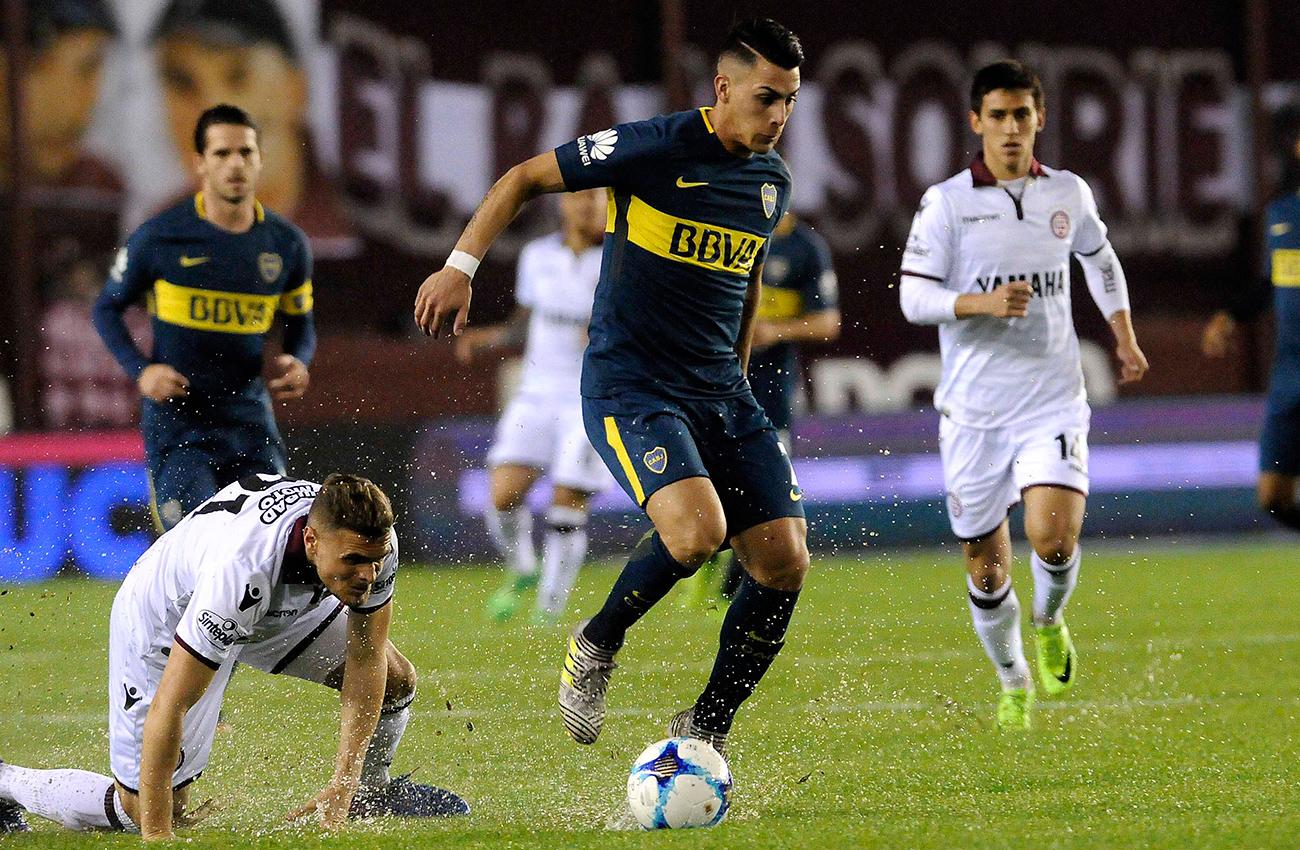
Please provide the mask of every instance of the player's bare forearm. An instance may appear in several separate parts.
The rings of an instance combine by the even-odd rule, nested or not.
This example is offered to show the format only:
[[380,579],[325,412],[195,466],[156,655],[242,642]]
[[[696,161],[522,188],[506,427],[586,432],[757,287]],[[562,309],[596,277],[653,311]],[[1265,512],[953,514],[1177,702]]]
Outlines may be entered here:
[[822,310],[790,319],[763,320],[768,344],[784,342],[829,342],[838,338],[840,333],[841,317],[839,310]]
[[[482,259],[491,245],[528,200],[542,194],[564,191],[565,187],[555,154],[551,151],[534,157],[513,167],[493,185],[470,220],[457,243],[455,250],[471,256],[476,261]],[[415,322],[426,334],[437,337],[446,326],[458,337],[467,323],[472,295],[471,275],[459,267],[445,266],[425,279],[416,295],[414,314]]]
[[385,651],[392,604],[370,614],[349,616],[344,678],[341,690],[341,721],[339,745],[333,782],[355,790],[359,781],[366,750],[377,724],[384,693],[387,673]]
[[1136,337],[1129,310],[1117,310],[1107,319],[1117,344],[1127,343],[1136,345]]
[[737,351],[740,362],[742,374],[747,374],[752,346],[758,306],[761,297],[762,283],[762,265],[755,268],[751,275],[746,293],[739,332],[737,339]]
[[1149,368],[1147,360],[1137,342],[1129,310],[1116,310],[1108,320],[1116,341],[1116,354],[1121,364],[1120,375],[1120,383],[1133,383],[1141,380]]
[[146,840],[169,837],[173,831],[173,776],[179,759],[185,714],[198,700],[210,684],[214,671],[200,662],[179,644],[174,643],[158,689],[144,723],[139,784],[139,806],[141,834]]

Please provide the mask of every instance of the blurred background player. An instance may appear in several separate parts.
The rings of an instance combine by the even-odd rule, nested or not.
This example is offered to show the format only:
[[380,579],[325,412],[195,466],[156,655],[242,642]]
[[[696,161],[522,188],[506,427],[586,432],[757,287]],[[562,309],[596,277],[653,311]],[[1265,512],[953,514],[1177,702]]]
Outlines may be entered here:
[[[838,283],[828,244],[808,225],[788,211],[773,234],[763,273],[763,288],[755,324],[748,379],[755,398],[779,432],[782,443],[793,458],[794,447],[790,430],[802,375],[798,354],[803,343],[828,343],[839,337]],[[685,598],[694,605],[710,604],[721,573],[721,600],[733,597],[743,573],[729,548],[708,561],[696,574],[684,582]]]
[[790,203],[791,177],[775,148],[795,106],[804,56],[797,36],[771,18],[739,22],[730,30],[716,61],[715,105],[623,124],[585,136],[513,166],[488,192],[442,269],[423,282],[414,305],[417,326],[435,336],[445,327],[459,335],[468,319],[474,272],[490,245],[526,202],[542,193],[608,187],[612,206],[582,374],[582,405],[588,436],[625,492],[645,511],[655,526],[639,543],[596,615],[573,630],[560,677],[559,706],[567,733],[579,744],[594,744],[606,718],[606,691],[628,629],[729,540],[747,573],[722,625],[714,666],[702,694],[668,723],[670,735],[701,738],[722,751],[738,708],[748,699],[781,650],[809,565],[802,494],[779,438],[745,380],[768,240]]
[[307,126],[308,82],[301,55],[282,12],[273,0],[172,0],[153,31],[155,55],[169,130],[179,156],[189,149],[190,132],[201,114],[213,103],[228,103],[245,109],[259,128],[259,147],[267,164],[259,181],[259,200],[304,229],[316,258],[341,258],[356,255],[361,247],[343,213],[336,189],[316,164]]
[[466,814],[469,806],[452,792],[390,776],[389,768],[407,726],[416,692],[416,670],[388,638],[399,557],[391,504],[380,488],[365,478],[332,473],[321,485],[274,476],[250,476],[223,489],[178,527],[155,542],[137,562],[115,596],[109,624],[109,776],[82,770],[36,770],[0,763],[0,826],[0,832],[27,829],[16,806],[75,830],[138,830],[146,840],[171,837],[175,828],[200,820],[206,809],[187,810],[191,787],[207,767],[218,715],[236,658],[261,670],[321,684],[339,691],[342,707],[334,776],[324,789],[292,816],[317,815],[328,826],[338,826],[348,818],[387,815],[424,817]]
[[1260,470],[1257,488],[1258,504],[1273,518],[1289,528],[1300,530],[1300,509],[1296,502],[1297,479],[1300,475],[1300,110],[1285,115],[1280,128],[1287,164],[1283,171],[1282,194],[1268,205],[1265,218],[1265,249],[1263,274],[1232,290],[1235,297],[1229,307],[1216,313],[1204,328],[1202,347],[1206,356],[1223,357],[1228,353],[1238,322],[1253,320],[1265,312],[1271,296],[1276,327],[1275,350],[1264,424],[1260,436]]
[[488,530],[511,575],[489,600],[489,615],[504,621],[515,613],[526,591],[538,584],[538,566],[533,541],[533,517],[524,499],[543,472],[549,472],[553,487],[551,504],[546,512],[540,587],[534,617],[539,622],[553,621],[561,615],[587,550],[588,503],[592,494],[602,489],[611,478],[588,440],[582,418],[580,376],[593,297],[599,278],[607,208],[604,191],[596,189],[560,195],[561,231],[526,244],[519,257],[515,298],[518,306],[507,325],[466,330],[456,341],[457,358],[468,364],[477,354],[525,344],[518,391],[500,419],[488,458],[491,494],[484,514]]
[[1070,256],[1080,259],[1092,297],[1113,331],[1123,382],[1140,380],[1148,368],[1132,328],[1126,281],[1087,183],[1071,172],[1043,167],[1034,157],[1034,142],[1046,119],[1039,77],[1018,61],[1001,61],[978,70],[972,84],[969,120],[983,147],[968,169],[926,190],[914,220],[902,262],[900,296],[903,312],[913,324],[938,324],[943,372],[934,403],[941,415],[940,442],[951,528],[963,543],[973,624],[1003,685],[996,716],[1001,727],[1029,727],[1035,686],[1022,649],[1019,602],[1010,582],[1012,555],[1007,514],[1023,498],[1025,532],[1031,546],[1038,670],[1045,691],[1053,696],[1074,685],[1078,660],[1062,612],[1079,576],[1079,541],[1088,490],[1087,439],[1090,417],[1071,309]]
[[[312,312],[311,255],[303,232],[255,200],[262,163],[256,124],[241,108],[221,104],[202,113],[194,129],[194,166],[203,187],[196,195],[143,224],[120,251],[95,308],[95,323],[103,340],[143,395],[142,428],[158,523],[168,529],[224,484],[251,473],[285,471],[286,452],[273,416],[271,400],[298,399],[306,392],[315,340]],[[153,317],[153,352],[149,357],[137,348],[122,317],[125,309],[144,298]],[[277,314],[284,316],[283,352],[272,361],[275,378],[264,384],[262,377],[265,342]]]

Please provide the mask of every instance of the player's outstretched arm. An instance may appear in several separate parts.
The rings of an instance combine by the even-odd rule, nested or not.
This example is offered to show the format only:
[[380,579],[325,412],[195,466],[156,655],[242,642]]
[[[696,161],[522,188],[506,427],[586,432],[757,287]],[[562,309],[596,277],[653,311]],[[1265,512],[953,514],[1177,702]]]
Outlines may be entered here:
[[444,328],[457,336],[462,332],[467,322],[472,292],[471,281],[478,264],[497,237],[515,217],[526,202],[539,195],[564,191],[565,185],[554,151],[548,151],[513,167],[493,185],[468,223],[446,265],[426,279],[417,293],[414,316],[417,325],[427,334],[437,337]]
[[172,838],[174,809],[172,781],[180,753],[184,717],[207,689],[216,671],[198,659],[179,642],[174,642],[156,694],[150,707],[144,724],[139,785],[139,822],[142,838],[147,841]]
[[349,615],[344,675],[341,691],[341,729],[334,776],[326,787],[308,802],[290,814],[291,820],[313,813],[317,813],[323,826],[329,830],[345,825],[353,797],[358,787],[367,747],[376,727],[384,694],[387,672],[385,649],[387,644],[392,605],[388,604],[371,613],[365,614],[354,612]]

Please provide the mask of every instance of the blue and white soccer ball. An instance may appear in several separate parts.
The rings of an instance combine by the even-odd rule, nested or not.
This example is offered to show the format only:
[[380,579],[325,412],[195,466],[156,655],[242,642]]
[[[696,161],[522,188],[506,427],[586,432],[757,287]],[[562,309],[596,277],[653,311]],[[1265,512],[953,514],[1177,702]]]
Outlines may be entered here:
[[649,746],[634,761],[627,783],[628,805],[636,819],[644,829],[670,829],[714,826],[723,820],[729,808],[732,779],[726,760],[707,742],[694,738],[679,737],[660,741]]

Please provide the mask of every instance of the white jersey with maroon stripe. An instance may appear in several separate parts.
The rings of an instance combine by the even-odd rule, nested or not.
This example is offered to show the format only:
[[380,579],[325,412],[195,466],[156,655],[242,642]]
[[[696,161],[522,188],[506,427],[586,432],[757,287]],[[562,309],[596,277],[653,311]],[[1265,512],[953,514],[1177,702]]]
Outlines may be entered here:
[[[305,555],[302,532],[319,484],[259,474],[228,485],[156,541],[133,568],[119,593],[131,596],[134,625],[144,640],[145,653],[162,655],[175,640],[214,670],[226,660],[235,646],[270,641],[291,630],[298,620],[312,616],[320,606],[335,608],[340,602],[326,591]],[[396,535],[392,535],[390,553],[386,556],[367,601],[356,611],[375,611],[391,599],[398,559]]]
[[1100,219],[1091,190],[1081,178],[1069,171],[1046,168],[1035,162],[1018,198],[1013,188],[1000,185],[980,157],[969,168],[927,190],[915,216],[902,263],[902,274],[933,281],[956,293],[982,293],[1014,281],[1025,281],[1034,289],[1026,317],[1007,319],[982,316],[941,323],[939,331],[943,370],[934,405],[957,424],[981,428],[996,428],[1032,420],[1047,410],[1085,420],[1088,415],[1078,344],[1072,318],[1070,288],[1070,254],[1087,256],[1101,251],[1107,245],[1106,228]]

